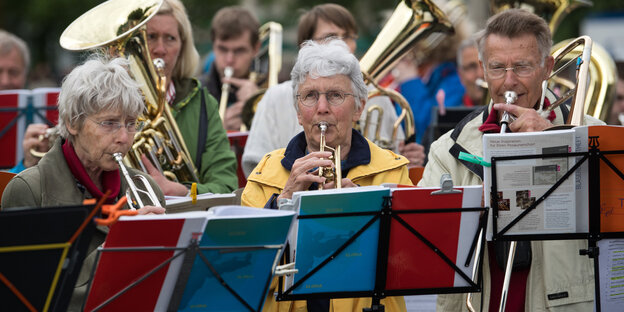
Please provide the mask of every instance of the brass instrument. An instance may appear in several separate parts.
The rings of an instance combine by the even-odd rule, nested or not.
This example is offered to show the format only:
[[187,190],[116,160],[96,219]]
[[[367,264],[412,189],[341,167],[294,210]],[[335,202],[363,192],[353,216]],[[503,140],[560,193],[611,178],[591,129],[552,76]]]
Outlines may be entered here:
[[[327,150],[331,151],[333,154],[328,158],[334,162],[334,167],[330,168],[318,167],[318,175],[326,178],[326,182],[335,182],[335,188],[342,188],[341,182],[342,178],[341,171],[341,160],[340,145],[336,146],[336,149],[326,145],[326,133],[328,126],[327,122],[320,122],[318,126],[321,132],[320,139],[320,144],[319,151],[323,152]],[[323,184],[319,184],[319,189],[323,189]]]
[[369,93],[369,98],[381,95],[387,96],[398,104],[403,110],[395,123],[392,137],[387,140],[391,144],[384,146],[383,142],[375,142],[386,148],[393,148],[400,124],[405,120],[405,135],[407,139],[415,134],[413,113],[409,104],[402,95],[393,90],[382,88],[376,83],[388,73],[405,54],[410,51],[416,42],[427,38],[430,34],[439,32],[446,33],[452,33],[453,29],[451,24],[447,19],[444,13],[430,0],[403,0],[398,5],[388,21],[384,26],[371,46],[359,62],[366,82],[373,84],[377,88]]
[[138,0],[134,1],[116,0],[109,0],[86,12],[67,27],[61,36],[60,43],[63,48],[73,51],[80,51],[96,49],[115,56],[127,58],[130,62],[129,71],[131,75],[139,84],[145,99],[146,108],[145,113],[146,125],[142,131],[136,133],[131,151],[125,156],[125,164],[146,171],[141,155],[145,154],[158,169],[169,179],[182,182],[199,182],[198,175],[182,136],[166,102],[167,81],[163,72],[164,62],[158,59],[152,61],[146,41],[146,22],[157,13],[163,0]]
[[[58,128],[56,127],[53,127],[46,129],[45,133],[41,135],[38,136],[39,143],[47,139],[48,141],[48,146],[47,151],[51,148],[59,134]],[[31,148],[29,151],[31,155],[37,158],[41,158],[48,152],[40,152],[35,149],[36,148]]]
[[384,111],[382,107],[378,105],[371,105],[367,110],[366,118],[366,122],[363,129],[363,136],[368,138],[369,127],[371,123],[372,117],[373,112],[377,111],[377,121],[375,131],[374,142],[381,142],[382,140],[380,134],[381,127]]
[[[230,88],[230,84],[223,81],[222,85],[221,96],[219,104],[219,113],[220,117],[223,122],[225,121],[225,114],[228,103],[228,100]],[[234,72],[233,68],[228,66],[229,67],[225,67],[224,72],[224,77],[227,78],[231,78]]]
[[[146,178],[141,175],[130,176],[128,171],[123,162],[123,157],[121,153],[114,153],[113,157],[122,172],[122,174],[128,185],[126,192],[127,204],[131,210],[140,209],[147,205],[155,206],[159,206],[161,205],[156,194]],[[149,201],[144,204],[140,197],[142,193]],[[136,186],[135,181],[140,182],[145,190],[141,189]]]
[[245,131],[251,127],[251,123],[257,107],[257,105],[268,88],[278,84],[278,75],[281,69],[282,63],[282,36],[283,30],[281,24],[274,22],[267,22],[259,28],[259,39],[263,46],[259,50],[255,57],[250,75],[250,80],[254,81],[261,89],[246,100],[242,112],[243,125],[240,131]]

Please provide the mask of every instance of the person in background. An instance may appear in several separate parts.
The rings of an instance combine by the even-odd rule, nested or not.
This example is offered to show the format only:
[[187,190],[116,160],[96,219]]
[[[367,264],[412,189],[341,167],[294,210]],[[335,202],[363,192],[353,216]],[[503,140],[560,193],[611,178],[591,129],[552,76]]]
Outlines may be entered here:
[[[59,120],[58,127],[60,134],[50,151],[46,153],[38,164],[21,172],[8,183],[2,195],[2,210],[7,211],[22,207],[52,207],[81,205],[85,199],[101,199],[107,191],[111,192],[106,201],[107,204],[114,204],[125,194],[128,185],[122,174],[118,164],[113,157],[114,153],[126,154],[132,146],[134,134],[141,129],[142,125],[137,119],[145,107],[139,85],[130,76],[127,70],[129,62],[122,58],[109,60],[102,58],[92,58],[76,68],[64,79],[59,97]],[[83,265],[70,302],[69,311],[80,311],[85,298],[90,274],[96,259],[96,250],[104,241],[108,232],[107,227],[98,227],[89,244],[89,255]],[[165,212],[165,202],[163,194],[153,179],[140,171],[129,168],[130,176],[141,175],[146,177],[158,198],[159,202],[138,209],[138,214],[161,214]],[[146,202],[147,198],[141,198]]]
[[416,131],[415,142],[424,143],[425,134],[431,121],[432,109],[436,106],[440,111],[447,107],[454,107],[461,106],[464,89],[461,84],[455,63],[457,40],[457,35],[446,39],[431,49],[425,48],[418,44],[407,57],[411,57],[413,65],[416,69],[417,76],[406,80],[399,84],[399,90],[409,103],[414,115]]
[[612,125],[624,125],[624,62],[617,62],[616,65],[617,69],[618,77],[616,85],[616,97],[607,120],[607,124]]
[[[197,79],[193,78],[199,64],[199,55],[194,45],[191,25],[182,2],[178,0],[165,0],[157,14],[147,22],[147,43],[152,58],[164,59],[166,80],[169,83],[166,96],[173,116],[189,151],[191,159],[198,170],[199,182],[197,186],[198,193],[230,193],[238,187],[235,155],[230,149],[229,142],[218,113],[218,104],[214,97],[210,95]],[[184,196],[189,193],[190,181],[183,181],[183,184],[168,180],[144,157],[143,162],[147,164],[149,173],[156,181],[166,195]]]
[[[215,15],[212,21],[210,34],[213,45],[214,60],[210,69],[203,79],[209,92],[218,100],[222,98],[222,84],[227,83],[231,85],[228,97],[228,105],[224,119],[224,125],[227,131],[239,131],[242,124],[241,114],[244,104],[248,98],[258,91],[258,87],[255,82],[250,79],[250,71],[254,57],[258,52],[260,47],[259,34],[260,25],[256,17],[247,9],[237,6],[221,8]],[[230,78],[224,77],[225,67],[231,67],[234,71]]]
[[[335,181],[329,181],[318,175],[318,167],[332,167],[333,163],[328,158],[332,153],[327,151],[321,152],[319,148],[320,136],[319,123],[327,122],[326,145],[332,148],[340,147],[342,187],[353,187],[394,183],[412,185],[407,168],[408,160],[404,157],[386,149],[382,149],[353,129],[352,124],[359,119],[367,100],[367,90],[358,61],[343,40],[336,39],[320,43],[311,40],[303,43],[291,74],[296,116],[286,115],[282,117],[296,119],[304,130],[293,137],[288,146],[268,153],[253,171],[242,194],[242,205],[252,207],[277,209],[278,199],[291,199],[293,193],[298,191],[315,190],[322,185],[324,189],[335,188]],[[345,311],[358,312],[371,305],[371,298],[319,299],[313,300],[276,302],[273,295],[277,283],[273,282],[263,311]],[[388,297],[381,301],[388,311],[406,311],[404,297]]]
[[[268,89],[258,104],[252,123],[242,159],[243,170],[247,176],[253,173],[252,169],[261,161],[264,155],[276,149],[286,147],[291,138],[303,129],[292,116],[296,116],[296,112],[292,87],[292,81],[287,81]],[[337,38],[342,39],[352,53],[356,50],[357,25],[351,13],[345,8],[337,4],[328,3],[315,6],[300,17],[298,29],[298,46],[308,40],[322,41],[329,38]],[[384,109],[381,132],[381,138],[391,138],[392,126],[397,118],[393,105],[386,97],[376,97],[367,102],[367,108],[377,104]],[[422,166],[425,158],[424,149],[420,145],[413,143],[405,145],[401,143],[398,150],[402,155],[407,157],[411,165]],[[377,125],[376,118],[370,121],[371,127],[369,139],[373,139],[374,129]],[[403,141],[404,137],[401,128],[399,131],[398,140]],[[366,116],[364,112],[359,120],[361,127]]]
[[[26,81],[29,65],[30,67],[30,53],[27,44],[20,38],[4,30],[0,30],[0,90],[23,89],[26,87]],[[9,172],[18,173],[37,164],[40,159],[30,154],[29,150],[34,149],[41,152],[47,151],[49,144],[47,140],[39,141],[39,136],[44,135],[49,126],[45,124],[34,123],[27,126],[22,143],[24,158],[17,165],[9,170]]]
[[[526,132],[541,131],[552,126],[565,123],[569,110],[568,106],[561,105],[543,118],[537,111],[541,98],[545,96],[544,107],[556,100],[553,93],[542,94],[541,82],[548,78],[554,65],[554,60],[550,53],[552,42],[550,30],[547,23],[535,14],[519,9],[510,9],[492,16],[477,37],[480,63],[492,98],[489,105],[481,107],[466,117],[452,130],[443,135],[431,145],[427,163],[419,186],[439,186],[441,174],[449,173],[455,185],[483,185],[483,167],[459,159],[459,152],[463,151],[479,157],[483,157],[483,134],[488,133],[501,133],[500,119],[505,111],[518,118],[509,124],[511,132]],[[594,295],[593,261],[585,256],[579,256],[579,250],[587,247],[587,240],[551,240],[547,241],[533,241],[516,249],[516,257],[531,260],[521,263],[514,263],[507,299],[506,311],[592,311]],[[488,242],[483,259],[483,292],[472,295],[472,305],[478,311],[498,311],[504,276],[505,264],[496,259],[504,259],[505,245]],[[438,295],[437,311],[467,311],[465,294]],[[514,91],[519,96],[514,104],[505,104],[505,91]],[[602,124],[598,119],[585,115],[585,125]]]
[[463,97],[463,105],[467,107],[472,107],[484,104],[484,98],[486,94],[486,88],[484,88],[484,80],[483,68],[479,65],[478,51],[476,43],[471,37],[462,41],[459,46],[457,53],[457,67],[460,80],[465,90],[465,93]]

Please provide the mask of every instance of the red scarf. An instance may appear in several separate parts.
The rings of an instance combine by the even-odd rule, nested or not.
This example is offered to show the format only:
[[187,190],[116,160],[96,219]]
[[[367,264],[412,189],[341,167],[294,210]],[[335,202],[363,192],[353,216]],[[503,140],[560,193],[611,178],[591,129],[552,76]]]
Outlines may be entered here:
[[[93,197],[99,200],[104,194],[95,184],[90,178],[78,157],[72,144],[67,139],[62,148],[63,153],[70,170],[75,178],[82,184]],[[118,195],[119,195],[121,185],[120,180],[120,175],[118,170],[111,171],[103,171],[101,176],[102,184],[105,190],[110,190],[111,193],[106,202],[108,204],[114,204]]]
[[[500,133],[501,129],[498,119],[497,111],[492,107],[492,108],[486,120],[479,128],[480,131],[484,133]],[[556,116],[555,112],[551,110],[547,119],[551,122],[555,120]],[[548,98],[544,98],[544,109],[547,109],[550,105]]]

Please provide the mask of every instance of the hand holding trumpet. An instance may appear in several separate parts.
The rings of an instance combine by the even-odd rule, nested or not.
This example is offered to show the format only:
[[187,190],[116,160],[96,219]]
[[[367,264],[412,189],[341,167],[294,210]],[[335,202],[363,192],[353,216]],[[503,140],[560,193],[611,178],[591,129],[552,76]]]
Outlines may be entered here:
[[23,163],[26,168],[31,167],[35,165],[39,162],[40,158],[36,157],[31,153],[30,154],[31,149],[35,151],[44,153],[48,151],[50,146],[49,139],[46,135],[49,128],[47,124],[34,123],[36,124],[31,124],[27,127],[22,143],[24,154],[24,159]]

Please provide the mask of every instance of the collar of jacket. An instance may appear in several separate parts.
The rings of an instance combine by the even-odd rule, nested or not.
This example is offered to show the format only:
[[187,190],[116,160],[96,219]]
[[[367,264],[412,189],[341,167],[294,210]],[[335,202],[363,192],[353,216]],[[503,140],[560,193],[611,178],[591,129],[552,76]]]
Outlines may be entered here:
[[179,111],[189,103],[194,97],[199,90],[201,85],[198,79],[192,78],[184,78],[179,80],[175,79],[173,80],[176,93],[172,107],[175,112]]

